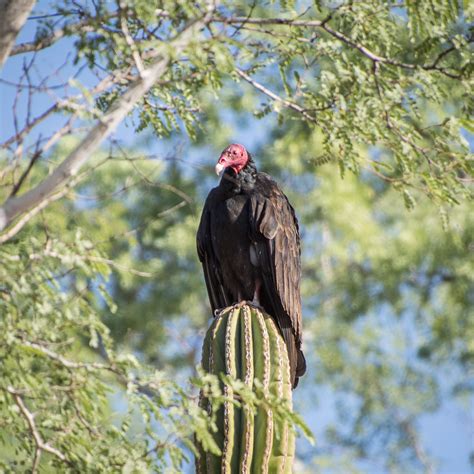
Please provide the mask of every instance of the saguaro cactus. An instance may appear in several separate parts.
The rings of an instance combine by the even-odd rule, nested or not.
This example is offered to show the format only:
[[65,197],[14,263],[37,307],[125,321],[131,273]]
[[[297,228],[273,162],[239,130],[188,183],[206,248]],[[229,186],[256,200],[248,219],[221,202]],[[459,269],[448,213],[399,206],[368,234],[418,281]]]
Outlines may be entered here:
[[[264,393],[275,396],[290,409],[292,395],[289,362],[286,348],[283,339],[271,317],[254,307],[245,305],[226,308],[214,320],[206,335],[203,346],[202,365],[204,370],[215,375],[225,374],[241,380],[249,387],[253,387],[257,378],[263,386]],[[221,457],[201,451],[200,456],[196,461],[197,473],[290,473],[294,456],[295,438],[294,431],[287,421],[274,416],[272,409],[266,405],[259,405],[255,414],[244,402],[239,407],[228,401],[216,412],[218,431],[215,435],[215,440],[221,451]],[[233,389],[228,384],[223,384],[224,393],[230,398],[234,397]],[[207,398],[201,397],[201,406],[210,412],[211,406]]]

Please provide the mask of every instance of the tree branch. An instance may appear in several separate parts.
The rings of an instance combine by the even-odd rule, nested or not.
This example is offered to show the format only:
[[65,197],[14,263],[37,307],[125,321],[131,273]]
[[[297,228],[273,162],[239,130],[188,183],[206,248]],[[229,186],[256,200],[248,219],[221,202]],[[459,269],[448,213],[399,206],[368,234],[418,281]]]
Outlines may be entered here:
[[123,10],[123,7],[119,1],[120,21],[121,29],[127,43],[131,51],[134,62],[140,77],[142,77],[144,73],[145,69],[140,53],[132,37],[128,28],[126,16],[127,12]]
[[42,151],[38,146],[39,142],[38,141],[37,147],[31,158],[29,163],[25,170],[23,172],[19,179],[13,187],[13,188],[10,194],[10,198],[16,195],[20,189],[23,183],[29,174],[31,170],[36,162],[40,157],[42,153]]
[[236,73],[245,80],[257,89],[275,101],[279,102],[285,107],[296,111],[305,117],[309,121],[313,123],[317,123],[316,118],[309,114],[304,108],[297,104],[286,99],[284,99],[268,89],[264,86],[256,81],[247,74],[241,69],[237,68]]
[[[19,44],[13,47],[10,53],[10,56],[31,52],[39,51],[52,45],[69,34],[79,32],[97,32],[97,27],[90,24],[95,20],[100,20],[104,21],[118,17],[118,12],[112,12],[102,17],[91,17],[75,23],[71,23],[61,28],[56,30],[48,36],[43,37],[36,41],[32,42],[27,42]],[[162,11],[156,13],[157,17],[167,18],[170,16],[168,12]]]
[[115,130],[117,126],[165,72],[170,62],[170,52],[179,53],[185,49],[190,39],[195,39],[197,32],[212,18],[209,11],[206,16],[192,22],[170,42],[157,51],[157,58],[150,67],[143,71],[142,77],[138,77],[123,95],[111,108],[64,161],[47,177],[35,187],[19,197],[9,198],[0,209],[0,230],[10,225],[13,220],[33,207],[41,205],[48,197],[70,181],[78,172],[105,139]]
[[21,343],[25,346],[41,352],[45,356],[54,361],[60,364],[65,368],[71,370],[84,369],[88,371],[107,371],[112,373],[116,376],[118,380],[123,386],[128,388],[131,383],[136,387],[137,391],[149,397],[156,396],[157,386],[150,383],[145,384],[140,382],[140,380],[130,376],[126,371],[115,365],[114,361],[110,358],[101,336],[99,333],[99,344],[100,354],[107,363],[89,362],[78,362],[70,360],[59,354],[40,344],[21,339]]
[[[32,218],[38,214],[51,203],[65,196],[69,191],[69,187],[65,187],[58,192],[53,194],[49,196],[27,212],[17,221],[15,225],[0,235],[0,245],[6,242],[16,235],[29,221]],[[1,207],[0,209],[0,224],[1,222]]]
[[53,33],[34,42],[28,42],[15,45],[10,52],[10,56],[14,56],[20,54],[39,51],[50,46],[70,33],[73,33],[78,31],[87,32],[93,32],[97,29],[91,26],[90,27],[91,19],[87,19],[70,25],[67,25],[63,28],[54,31]]
[[31,121],[27,123],[23,129],[8,139],[0,145],[0,148],[5,148],[9,146],[16,141],[20,140],[32,130],[36,126],[44,120],[49,116],[54,113],[58,110],[58,104],[57,102],[51,106],[46,110]]
[[248,17],[213,18],[212,21],[227,24],[234,24],[277,25],[282,25],[304,27],[321,28],[329,34],[340,41],[357,50],[374,62],[391,65],[397,67],[406,69],[415,70],[419,68],[425,70],[435,70],[453,79],[458,79],[462,76],[447,71],[446,68],[438,67],[437,63],[421,65],[402,62],[394,59],[381,56],[373,52],[363,45],[353,40],[349,37],[338,31],[333,29],[327,24],[331,17],[330,16],[324,20],[304,20],[276,18],[246,18]]
[[29,411],[24,402],[19,391],[8,385],[5,389],[13,398],[20,411],[27,423],[30,432],[33,438],[35,445],[35,451],[32,469],[32,473],[38,472],[39,464],[42,450],[43,451],[47,452],[57,457],[62,461],[66,461],[66,458],[64,454],[43,440],[36,426],[33,413]]
[[77,362],[67,359],[61,355],[56,353],[52,351],[46,347],[37,343],[22,340],[21,344],[28,347],[40,352],[49,358],[57,362],[66,368],[71,369],[101,370],[111,371],[114,372],[115,370],[111,365],[99,363],[91,362]]
[[[105,263],[119,270],[123,271],[128,272],[134,275],[148,278],[152,278],[154,275],[153,273],[141,271],[122,265],[118,263],[113,260],[103,257],[91,255],[81,255],[77,254],[72,257],[78,260],[94,262]],[[46,251],[41,254],[30,254],[29,257],[32,260],[38,260],[44,257],[50,257],[59,259],[63,259],[65,256],[57,252],[51,251]]]

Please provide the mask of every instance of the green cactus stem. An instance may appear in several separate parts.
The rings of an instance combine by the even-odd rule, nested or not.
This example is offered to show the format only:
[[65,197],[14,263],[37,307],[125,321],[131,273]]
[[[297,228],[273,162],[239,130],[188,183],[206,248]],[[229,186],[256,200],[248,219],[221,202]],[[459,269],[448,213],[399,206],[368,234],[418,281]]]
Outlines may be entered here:
[[[237,305],[225,309],[215,318],[206,335],[203,346],[202,364],[204,371],[218,375],[224,374],[244,382],[248,387],[255,388],[255,379],[259,380],[265,393],[276,397],[291,410],[292,394],[289,362],[285,343],[272,318],[267,314],[252,306],[246,305]],[[221,451],[221,457],[200,449],[200,455],[196,462],[197,473],[291,473],[295,446],[295,433],[288,421],[275,417],[272,409],[265,405],[258,405],[256,413],[244,403],[239,406],[227,401],[216,413],[218,430],[214,437]],[[229,385],[222,383],[224,393],[231,399],[235,394]],[[201,396],[200,405],[210,412],[211,408],[208,400]]]

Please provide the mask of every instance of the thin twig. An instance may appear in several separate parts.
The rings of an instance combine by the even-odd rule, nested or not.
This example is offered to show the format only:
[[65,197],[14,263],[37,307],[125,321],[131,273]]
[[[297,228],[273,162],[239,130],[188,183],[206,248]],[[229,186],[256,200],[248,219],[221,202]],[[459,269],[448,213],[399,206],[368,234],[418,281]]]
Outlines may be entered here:
[[43,451],[47,452],[57,457],[62,461],[66,461],[66,456],[61,452],[43,440],[36,426],[34,415],[26,406],[21,396],[19,391],[10,386],[9,386],[4,389],[10,394],[11,394],[15,402],[27,423],[35,444],[35,450],[32,471],[34,473],[38,472],[39,464],[42,450]]
[[128,28],[126,14],[126,10],[124,13],[122,2],[119,2],[120,22],[122,32],[129,47],[131,51],[133,59],[139,75],[142,79],[144,77],[145,69],[140,53],[133,38],[132,37]]
[[55,103],[50,107],[30,122],[19,132],[8,139],[0,145],[1,148],[5,148],[14,142],[22,138],[26,135],[37,125],[58,109],[58,103]]
[[[31,52],[36,52],[46,48],[52,45],[59,40],[67,35],[78,31],[85,32],[95,32],[98,28],[90,25],[92,19],[88,19],[73,24],[67,25],[63,28],[55,31],[50,35],[42,38],[34,42],[28,42],[19,44],[13,47],[10,53],[10,56]],[[112,18],[113,15],[109,15],[107,18]]]
[[316,118],[309,114],[304,108],[297,104],[281,97],[264,86],[251,77],[241,69],[237,68],[236,73],[245,80],[252,85],[258,90],[262,92],[269,97],[285,106],[285,107],[296,111],[305,117],[309,121],[313,123],[317,123]]
[[93,362],[78,362],[72,361],[55,352],[40,344],[34,342],[26,341],[22,340],[21,344],[28,347],[36,350],[40,352],[49,358],[59,363],[64,367],[70,369],[102,370],[111,371],[113,372],[117,370],[110,365],[106,364],[99,363]]
[[262,18],[230,17],[226,18],[220,17],[211,19],[214,22],[218,22],[226,24],[241,24],[270,25],[280,25],[315,28],[321,28],[335,38],[351,47],[356,49],[372,61],[391,65],[396,67],[413,70],[419,69],[430,70],[435,70],[453,79],[460,79],[463,74],[454,74],[441,67],[437,67],[437,62],[430,64],[421,65],[402,62],[394,59],[378,55],[363,45],[353,40],[349,37],[338,31],[331,28],[328,24],[329,17],[324,20],[304,20],[277,18]]
[[[118,263],[113,260],[103,257],[90,255],[73,255],[72,257],[79,260],[101,263],[104,263],[113,267],[119,270],[128,272],[134,275],[148,278],[152,278],[154,275],[153,273],[141,271],[122,265]],[[66,256],[54,251],[46,251],[41,254],[30,254],[29,257],[33,260],[37,260],[45,257],[49,257],[61,259],[64,259]],[[66,257],[71,257],[69,255]]]
[[19,179],[13,187],[9,197],[12,197],[16,195],[20,189],[23,183],[29,174],[31,170],[36,162],[42,154],[42,150],[38,148],[40,138],[41,139],[41,135],[37,143],[37,147],[31,158],[29,163],[27,167],[23,172]]

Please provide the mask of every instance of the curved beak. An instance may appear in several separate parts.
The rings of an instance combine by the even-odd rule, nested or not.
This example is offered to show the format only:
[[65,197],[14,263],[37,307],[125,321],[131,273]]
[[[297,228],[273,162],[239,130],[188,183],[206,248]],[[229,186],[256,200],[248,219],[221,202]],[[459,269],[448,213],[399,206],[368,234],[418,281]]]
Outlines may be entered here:
[[220,176],[224,171],[226,167],[226,166],[221,163],[218,162],[215,167],[215,171],[218,176]]

